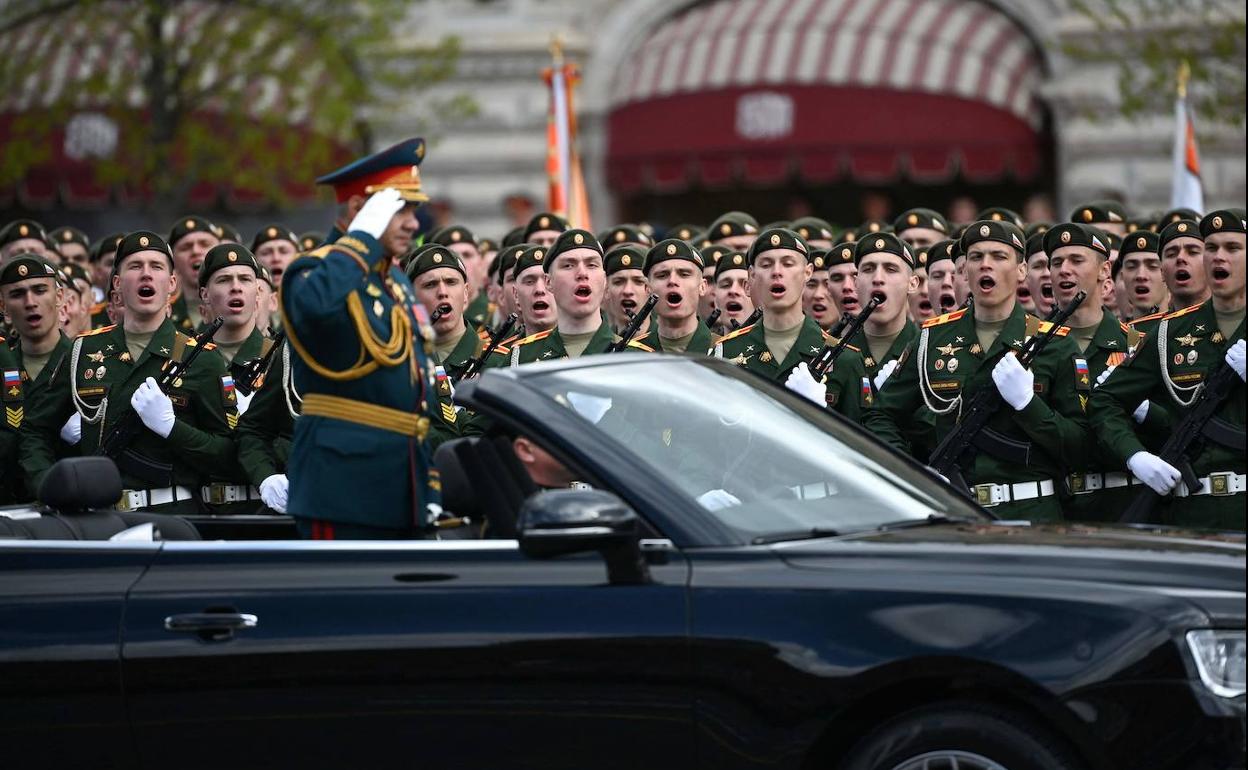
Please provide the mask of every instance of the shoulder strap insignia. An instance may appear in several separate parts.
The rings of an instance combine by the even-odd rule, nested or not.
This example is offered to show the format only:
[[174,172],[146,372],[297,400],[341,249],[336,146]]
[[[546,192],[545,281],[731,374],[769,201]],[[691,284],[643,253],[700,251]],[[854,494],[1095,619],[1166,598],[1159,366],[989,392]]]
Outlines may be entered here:
[[108,306],[109,303],[106,301],[100,301],[102,302],[95,303],[91,306],[90,313],[94,315],[104,311]]
[[[1053,328],[1053,323],[1046,321],[1040,321],[1038,331],[1040,333],[1046,333]],[[1064,337],[1068,335],[1070,331],[1069,327],[1063,326],[1059,326],[1054,336]]]
[[743,335],[754,329],[755,324],[750,324],[752,325],[742,327],[730,332],[715,340],[716,345]]
[[921,328],[925,329],[960,319],[965,313],[967,309],[964,308],[929,319],[922,323]]
[[1119,321],[1119,325],[1120,329],[1124,334],[1130,331],[1130,329],[1128,325]]
[[214,350],[218,347],[213,342],[209,342],[204,345],[205,350]]
[[1190,313],[1200,308],[1203,303],[1198,303],[1165,315],[1164,316],[1165,319],[1173,319]]
[[628,347],[644,351],[645,352],[655,352],[655,350],[649,346],[637,340],[633,340],[628,343]]
[[92,330],[86,331],[79,335],[79,337],[87,337],[109,332],[116,328],[115,324],[108,325]]
[[1128,322],[1128,326],[1134,326],[1143,322],[1151,321],[1160,319],[1166,316],[1167,312],[1158,312],[1138,318],[1132,320]]

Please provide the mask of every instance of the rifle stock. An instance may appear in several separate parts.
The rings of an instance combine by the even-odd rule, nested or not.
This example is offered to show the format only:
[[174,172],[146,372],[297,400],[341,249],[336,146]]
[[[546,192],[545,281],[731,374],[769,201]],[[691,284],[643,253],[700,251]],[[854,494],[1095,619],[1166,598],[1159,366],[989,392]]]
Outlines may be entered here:
[[868,303],[858,314],[846,316],[849,320],[843,323],[839,320],[833,329],[841,334],[831,334],[838,339],[835,343],[826,344],[811,361],[808,367],[812,375],[816,381],[821,380],[831,369],[837,359],[848,346],[849,342],[863,326],[866,321],[882,301],[877,297],[872,297]]
[[457,383],[461,381],[478,375],[491,354],[496,350],[498,346],[507,336],[518,321],[518,316],[514,313],[509,315],[499,327],[490,336],[490,340],[479,356],[473,358],[468,363],[458,374],[451,375],[451,383]]
[[284,330],[279,330],[270,340],[271,344],[268,351],[262,356],[245,364],[242,378],[235,382],[236,389],[246,396],[256,390],[260,379],[268,371],[274,356],[280,349],[284,342],[285,334]]
[[645,302],[620,333],[620,339],[612,343],[607,349],[606,353],[615,353],[626,349],[654,308],[657,304],[659,297],[655,294],[650,294]]

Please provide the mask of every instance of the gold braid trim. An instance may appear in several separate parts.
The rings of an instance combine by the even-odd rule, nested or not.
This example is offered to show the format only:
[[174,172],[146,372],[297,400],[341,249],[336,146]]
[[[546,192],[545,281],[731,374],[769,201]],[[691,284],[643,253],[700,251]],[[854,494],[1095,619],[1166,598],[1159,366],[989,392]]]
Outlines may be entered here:
[[[389,341],[382,343],[373,332],[358,294],[353,292],[347,297],[347,308],[361,345],[359,356],[353,364],[342,370],[334,370],[317,362],[299,339],[280,299],[279,306],[288,340],[303,361],[317,374],[330,380],[339,382],[360,379],[377,370],[380,366],[394,367],[412,358],[412,327],[404,309],[398,304],[392,306],[391,315],[392,334]],[[370,355],[373,360],[366,360]]]

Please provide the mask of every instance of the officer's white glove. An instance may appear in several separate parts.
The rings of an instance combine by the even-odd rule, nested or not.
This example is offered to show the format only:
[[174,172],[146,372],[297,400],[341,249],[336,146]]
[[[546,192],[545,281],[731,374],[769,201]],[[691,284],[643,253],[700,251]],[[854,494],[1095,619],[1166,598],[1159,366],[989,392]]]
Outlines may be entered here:
[[1143,400],[1137,407],[1133,413],[1133,418],[1138,424],[1142,425],[1145,421],[1150,407],[1150,402],[1147,400]]
[[1227,351],[1225,357],[1226,363],[1233,368],[1236,373],[1241,377],[1241,380],[1245,380],[1245,339],[1240,339],[1232,346]]
[[131,400],[131,405],[145,426],[163,438],[168,438],[174,426],[175,419],[172,402],[168,396],[160,390],[154,378],[148,377],[135,391]]
[[60,438],[70,445],[77,445],[81,439],[82,428],[81,425],[81,415],[76,410],[69,418],[60,430]]
[[280,513],[287,513],[289,483],[288,478],[285,474],[273,474],[264,479],[259,486],[260,495],[263,502],[268,508]]
[[1034,395],[1034,374],[1020,364],[1014,352],[1010,352],[1005,355],[992,370],[992,377],[997,388],[1004,400],[1017,411],[1022,411],[1030,402]]
[[1116,365],[1110,365],[1097,377],[1094,387],[1100,387],[1108,378],[1112,372],[1116,369]]
[[740,505],[741,501],[730,493],[722,489],[717,488],[704,493],[697,498],[697,502],[708,511],[714,511],[733,506]]
[[815,380],[810,372],[806,363],[802,362],[792,370],[785,382],[785,386],[790,390],[806,398],[819,406],[826,406],[826,385]]
[[1139,479],[1159,495],[1165,495],[1172,491],[1180,481],[1181,475],[1180,471],[1154,454],[1144,451],[1139,451],[1131,456],[1127,462],[1128,469]]
[[392,188],[386,188],[374,194],[366,201],[349,226],[349,231],[363,231],[376,238],[380,238],[386,229],[394,215],[406,204],[398,191]]
[[236,407],[239,417],[246,413],[251,401],[255,394],[255,390],[248,394],[244,394],[237,390],[235,391]]
[[881,389],[885,383],[898,366],[898,360],[894,359],[885,363],[878,372],[874,380],[874,384],[877,391]]

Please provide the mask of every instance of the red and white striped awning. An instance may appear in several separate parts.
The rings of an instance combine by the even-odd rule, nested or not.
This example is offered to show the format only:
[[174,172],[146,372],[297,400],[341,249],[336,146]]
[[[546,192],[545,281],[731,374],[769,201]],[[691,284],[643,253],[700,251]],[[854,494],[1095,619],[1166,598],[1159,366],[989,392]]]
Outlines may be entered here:
[[640,186],[674,189],[699,182],[714,186],[742,176],[753,182],[777,180],[793,174],[815,181],[829,181],[847,174],[864,181],[884,181],[904,175],[923,181],[938,181],[960,173],[971,181],[1034,177],[1040,168],[1043,64],[1035,44],[1012,19],[990,4],[973,0],[714,0],[670,17],[630,55],[613,82],[609,135],[609,172],[612,183],[625,192]]

